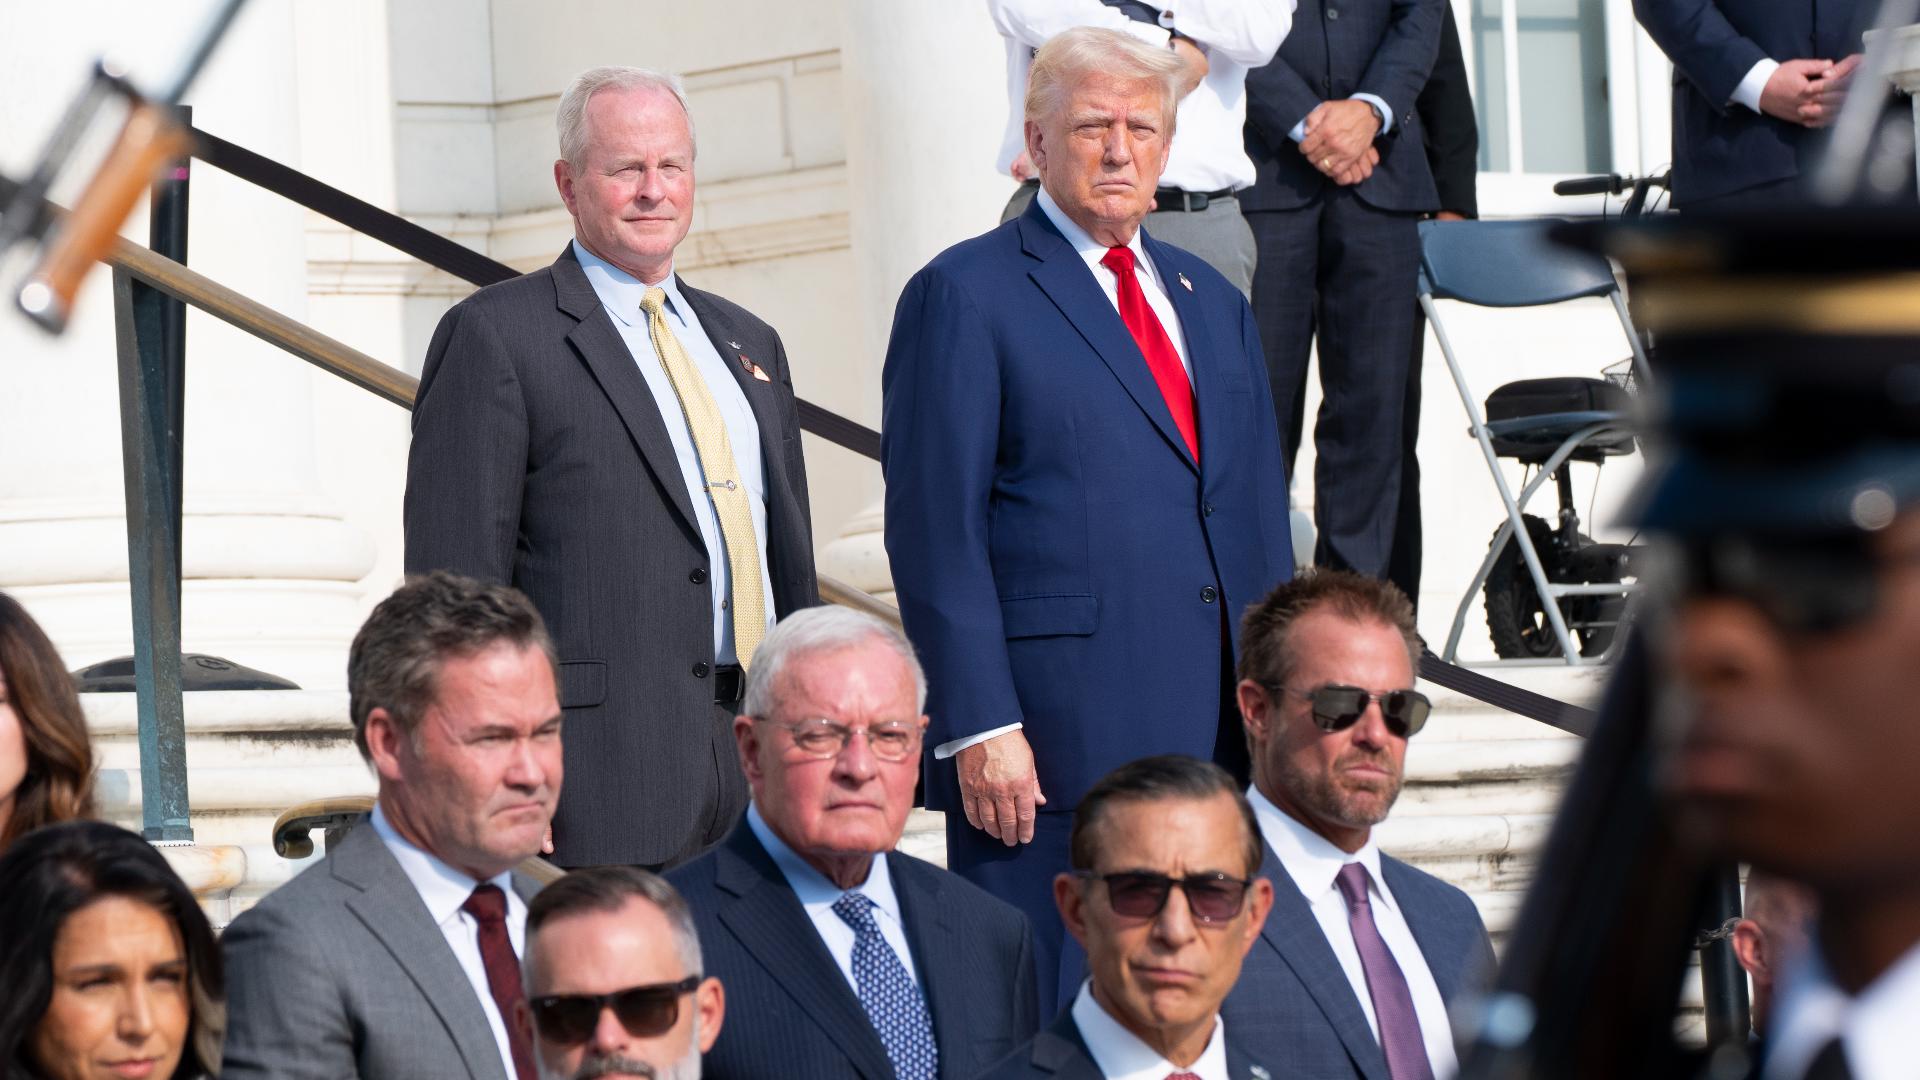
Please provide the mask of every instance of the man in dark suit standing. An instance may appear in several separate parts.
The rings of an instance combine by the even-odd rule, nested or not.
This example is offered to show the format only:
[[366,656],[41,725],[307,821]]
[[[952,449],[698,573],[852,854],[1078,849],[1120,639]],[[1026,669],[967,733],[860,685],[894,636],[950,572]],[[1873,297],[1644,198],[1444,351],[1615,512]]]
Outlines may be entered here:
[[1198,257],[1156,241],[1138,227],[1148,212],[1172,135],[1181,66],[1176,55],[1115,30],[1080,27],[1053,37],[1034,56],[1026,103],[1028,152],[1042,176],[1042,190],[1021,217],[946,251],[910,280],[899,303],[883,376],[882,462],[886,479],[886,543],[906,630],[926,660],[932,686],[927,805],[947,812],[949,866],[1027,912],[1035,926],[1042,1007],[1053,1010],[1078,982],[1079,955],[1063,942],[1050,882],[1066,866],[1070,813],[1084,791],[1113,767],[1144,753],[1167,752],[1245,763],[1231,698],[1232,618],[1292,571],[1284,475],[1252,314],[1240,292]]
[[787,360],[776,332],[738,305],[686,285],[673,270],[674,251],[690,227],[694,193],[694,136],[679,80],[634,68],[600,68],[577,77],[560,102],[556,182],[575,224],[575,240],[550,267],[476,293],[444,316],[430,347],[415,408],[405,507],[406,566],[411,573],[443,567],[522,588],[547,617],[560,653],[560,700],[569,712],[571,783],[554,822],[554,861],[566,866],[618,863],[657,866],[686,860],[725,836],[746,801],[729,734],[752,651],[774,620],[817,601],[800,433]]
[[1262,849],[1252,809],[1233,778],[1213,764],[1176,754],[1138,760],[1116,769],[1087,793],[1076,813],[1072,837],[1073,870],[1054,879],[1056,900],[1064,923],[1085,948],[1090,976],[1052,1025],[983,1076],[982,1080],[1145,1078],[1161,1080],[1269,1080],[1271,1073],[1247,1052],[1240,1031],[1223,1023],[1218,1011],[1273,905],[1273,885],[1257,874]]
[[357,826],[319,861],[237,918],[223,935],[227,982],[223,1076],[259,1080],[412,1077],[536,1080],[531,1044],[514,1024],[523,996],[518,956],[535,883],[512,869],[540,848],[562,782],[561,723],[550,641],[534,607],[510,588],[439,573],[408,582],[378,606],[353,641],[347,667],[356,743],[378,777],[378,795],[371,821]]
[[[1298,413],[1312,347],[1317,338],[1323,400],[1315,426],[1315,563],[1380,576],[1387,571],[1400,491],[1401,423],[1413,337],[1419,251],[1417,216],[1439,209],[1415,101],[1426,84],[1438,44],[1445,0],[1304,0],[1296,7],[1294,27],[1272,63],[1248,73],[1246,144],[1258,178],[1241,200],[1259,250],[1253,296],[1278,416],[1289,421]],[[1304,436],[1304,424],[1289,422],[1285,437],[1289,466]]]
[[1636,18],[1674,64],[1671,191],[1676,208],[1763,206],[1797,198],[1800,178],[1811,165],[1819,144],[1818,131],[1835,120],[1860,59],[1861,33],[1874,5],[1848,0],[1634,0]]
[[1379,851],[1370,828],[1385,819],[1400,790],[1408,741],[1424,725],[1431,706],[1412,686],[1420,647],[1409,602],[1390,584],[1347,572],[1317,571],[1277,589],[1244,621],[1239,699],[1253,758],[1254,790],[1249,794],[1267,850],[1259,875],[1274,884],[1274,911],[1222,1011],[1228,1027],[1257,1058],[1284,1061],[1300,1075],[1378,1080],[1444,1080],[1458,1069],[1446,1008],[1492,974],[1492,947],[1475,905],[1462,891]]
[[708,974],[725,985],[728,1021],[704,1059],[708,1080],[755,1080],[775,1076],[916,1080],[968,1080],[1036,1030],[1032,950],[1026,917],[953,874],[895,850],[913,804],[924,730],[925,678],[906,639],[873,617],[843,608],[823,607],[796,614],[769,633],[749,680],[744,714],[735,720],[740,760],[754,797],[745,820],[720,847],[667,875],[694,911]]

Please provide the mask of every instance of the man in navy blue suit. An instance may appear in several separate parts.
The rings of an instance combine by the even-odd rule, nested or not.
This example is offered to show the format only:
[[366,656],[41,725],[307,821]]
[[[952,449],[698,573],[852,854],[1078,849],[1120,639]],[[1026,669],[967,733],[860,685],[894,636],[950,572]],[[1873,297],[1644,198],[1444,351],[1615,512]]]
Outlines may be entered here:
[[1239,699],[1253,761],[1254,789],[1249,795],[1267,849],[1260,874],[1274,886],[1274,908],[1221,1012],[1230,1033],[1253,1057],[1301,1076],[1379,1080],[1444,1080],[1458,1069],[1446,1008],[1493,973],[1491,944],[1475,905],[1461,890],[1379,851],[1370,829],[1385,819],[1401,787],[1408,741],[1425,723],[1431,705],[1413,686],[1419,646],[1410,603],[1393,585],[1351,573],[1322,570],[1284,585],[1248,614],[1243,627]]
[[949,872],[895,851],[912,807],[924,730],[925,678],[905,637],[870,615],[821,606],[784,618],[759,645],[734,731],[752,799],[746,818],[719,847],[667,875],[693,910],[706,967],[726,988],[727,1023],[703,1059],[708,1080],[760,1080],[767,1077],[843,1077],[867,1080],[968,1080],[1032,1034],[1038,1024],[1028,923],[1024,915]]
[[1414,339],[1420,215],[1441,209],[1425,150],[1423,127],[1416,105],[1438,51],[1445,0],[1299,0],[1291,33],[1272,62],[1248,73],[1246,147],[1256,166],[1256,183],[1242,194],[1242,208],[1257,240],[1253,302],[1266,350],[1274,403],[1282,422],[1289,469],[1304,438],[1306,375],[1316,337],[1323,399],[1314,427],[1316,563],[1383,577],[1388,570],[1400,499],[1403,415]]
[[1232,619],[1292,570],[1283,469],[1252,313],[1241,293],[1202,260],[1141,232],[1172,137],[1180,60],[1113,29],[1074,28],[1038,49],[1028,80],[1026,136],[1043,189],[1021,217],[944,252],[909,282],[899,303],[883,376],[882,462],[886,481],[886,544],[905,626],[927,665],[931,685],[927,805],[947,812],[949,867],[1026,911],[1034,922],[1041,1005],[1051,1011],[1078,982],[1079,952],[1066,946],[1050,892],[1053,875],[1066,869],[1070,812],[1094,781],[1124,761],[1160,751],[1245,763],[1232,700]]
[[1837,115],[1860,59],[1861,33],[1874,4],[1850,0],[1634,0],[1635,16],[1674,63],[1671,190],[1676,208],[1760,206],[1796,197],[1798,181],[1814,160],[1820,133]]

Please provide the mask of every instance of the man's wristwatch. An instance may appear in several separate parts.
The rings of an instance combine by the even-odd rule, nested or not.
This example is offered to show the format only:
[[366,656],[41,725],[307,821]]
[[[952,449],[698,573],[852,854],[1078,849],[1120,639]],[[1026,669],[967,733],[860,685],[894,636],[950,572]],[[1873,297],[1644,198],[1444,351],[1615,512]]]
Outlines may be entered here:
[[1381,131],[1384,132],[1386,123],[1384,113],[1378,104],[1372,101],[1361,99],[1369,108],[1375,117],[1376,123]]

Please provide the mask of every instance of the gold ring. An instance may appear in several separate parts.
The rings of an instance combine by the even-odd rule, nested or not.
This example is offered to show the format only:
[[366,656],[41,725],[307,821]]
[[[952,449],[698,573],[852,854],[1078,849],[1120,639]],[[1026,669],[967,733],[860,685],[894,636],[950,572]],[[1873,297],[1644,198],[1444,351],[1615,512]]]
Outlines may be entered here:
[[1321,164],[1322,170],[1330,170],[1331,163],[1329,157],[1323,157]]

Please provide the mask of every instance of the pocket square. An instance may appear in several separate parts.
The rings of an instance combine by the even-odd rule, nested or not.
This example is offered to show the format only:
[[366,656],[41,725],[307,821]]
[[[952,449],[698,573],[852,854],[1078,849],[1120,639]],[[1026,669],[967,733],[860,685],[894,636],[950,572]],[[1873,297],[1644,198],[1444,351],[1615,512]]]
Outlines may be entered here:
[[749,359],[743,352],[739,357],[739,359],[744,368],[758,381],[770,383],[770,378],[763,369]]

